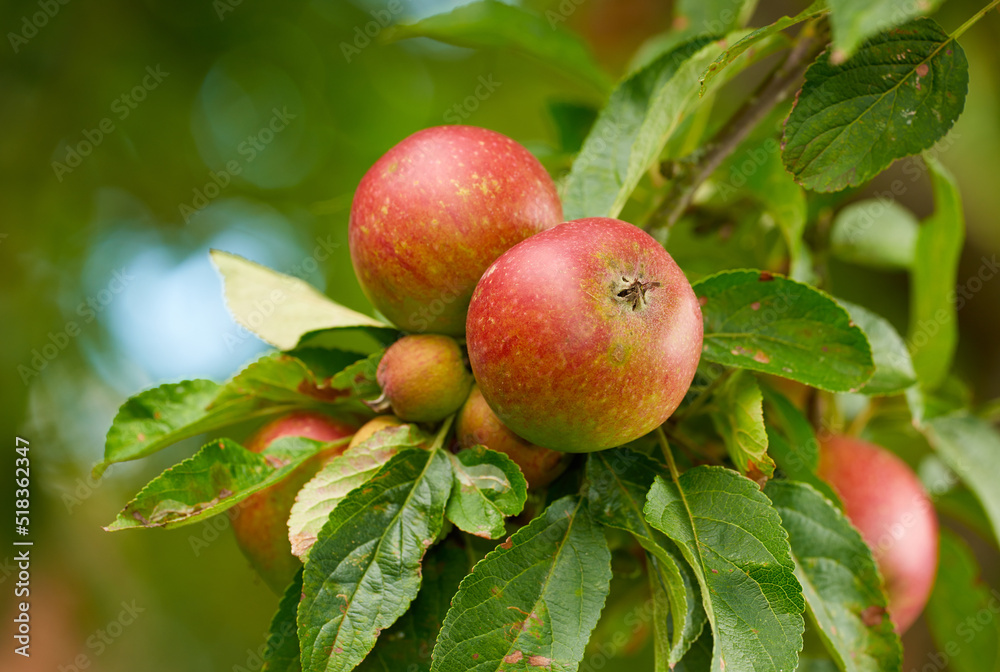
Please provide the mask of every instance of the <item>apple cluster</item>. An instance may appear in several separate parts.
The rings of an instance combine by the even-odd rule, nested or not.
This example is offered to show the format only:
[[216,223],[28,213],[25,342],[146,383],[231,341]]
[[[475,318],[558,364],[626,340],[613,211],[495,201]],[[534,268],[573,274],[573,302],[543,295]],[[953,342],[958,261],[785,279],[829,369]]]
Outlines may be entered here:
[[[483,443],[517,458],[535,454],[546,466],[566,463],[548,452],[588,452],[628,443],[662,424],[678,406],[693,378],[701,352],[702,320],[698,302],[686,277],[662,246],[636,226],[611,218],[591,218],[562,223],[562,209],[556,187],[543,166],[521,145],[494,131],[464,126],[429,128],[408,137],[380,158],[362,179],[353,202],[349,227],[350,256],[363,291],[382,315],[408,334],[388,349],[377,371],[386,407],[403,421],[436,422],[456,412],[459,444]],[[532,472],[534,485],[551,476]]]
[[[382,428],[407,423],[435,424],[454,416],[454,449],[482,445],[508,455],[520,468],[530,488],[545,488],[566,469],[571,454],[621,446],[657,428],[675,411],[692,382],[702,349],[703,325],[699,303],[685,275],[662,246],[641,229],[621,220],[599,217],[562,222],[562,208],[554,183],[539,162],[521,145],[493,131],[464,125],[425,129],[403,140],[375,163],[362,180],[354,198],[349,225],[350,254],[361,287],[376,309],[405,334],[385,351],[375,375],[383,395],[368,403],[379,415],[359,429],[314,412],[293,413],[264,426],[246,445],[258,453],[279,436],[302,436],[328,442],[354,435],[349,445],[357,445]],[[823,441],[819,473],[843,499],[844,510],[870,546],[885,578],[890,612],[899,631],[905,630],[922,611],[933,583],[937,548],[937,523],[929,500],[910,468],[888,451],[849,437],[836,436]],[[237,539],[257,570],[276,591],[283,589],[299,564],[287,546],[285,525],[297,491],[325,462],[345,448],[340,444],[303,465],[289,480],[249,497],[234,525]]]

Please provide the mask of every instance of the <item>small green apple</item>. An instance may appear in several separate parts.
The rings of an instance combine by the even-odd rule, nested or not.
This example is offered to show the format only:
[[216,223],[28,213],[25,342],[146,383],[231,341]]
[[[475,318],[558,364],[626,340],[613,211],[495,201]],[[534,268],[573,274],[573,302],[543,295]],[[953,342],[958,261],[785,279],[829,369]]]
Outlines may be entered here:
[[462,350],[455,340],[447,336],[431,334],[405,336],[388,348],[377,368],[376,379],[383,391],[384,400],[390,404],[395,416],[401,420],[413,422],[437,422],[458,411],[468,395],[473,379],[464,362]]

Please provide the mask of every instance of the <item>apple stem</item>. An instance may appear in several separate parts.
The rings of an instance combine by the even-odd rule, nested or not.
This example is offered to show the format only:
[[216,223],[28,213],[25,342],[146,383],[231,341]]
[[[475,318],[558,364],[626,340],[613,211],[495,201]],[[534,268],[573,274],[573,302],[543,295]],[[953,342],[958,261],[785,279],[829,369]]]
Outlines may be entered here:
[[364,404],[370,408],[374,413],[383,413],[391,409],[391,405],[384,390],[380,396],[372,400],[362,400]]

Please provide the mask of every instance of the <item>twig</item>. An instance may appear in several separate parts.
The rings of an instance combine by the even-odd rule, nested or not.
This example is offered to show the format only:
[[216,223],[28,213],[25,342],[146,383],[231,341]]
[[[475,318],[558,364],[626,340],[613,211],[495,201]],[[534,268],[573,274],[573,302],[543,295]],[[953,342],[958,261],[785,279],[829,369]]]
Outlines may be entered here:
[[782,64],[775,69],[756,91],[731,118],[689,173],[687,178],[677,181],[661,204],[648,219],[644,228],[648,230],[673,226],[689,207],[696,191],[764,118],[796,89],[805,70],[825,46],[826,40],[813,24],[807,24],[797,41]]

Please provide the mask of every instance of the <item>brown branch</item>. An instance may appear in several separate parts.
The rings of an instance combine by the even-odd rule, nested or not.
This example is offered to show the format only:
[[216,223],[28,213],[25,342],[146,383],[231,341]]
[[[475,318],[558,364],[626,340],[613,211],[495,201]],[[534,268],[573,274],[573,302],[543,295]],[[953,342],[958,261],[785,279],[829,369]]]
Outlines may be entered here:
[[689,207],[696,191],[769,113],[797,89],[805,70],[826,45],[825,31],[817,31],[815,24],[807,24],[786,58],[770,75],[718,133],[706,151],[684,177],[678,179],[660,205],[648,219],[644,227],[648,230],[673,226]]

